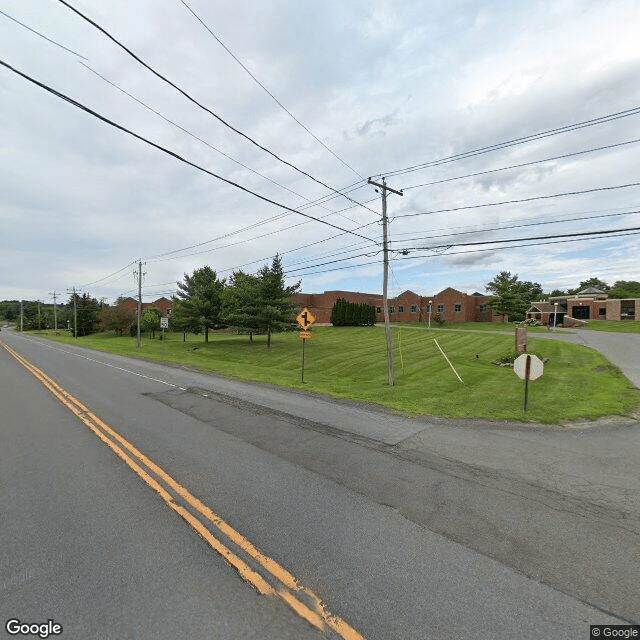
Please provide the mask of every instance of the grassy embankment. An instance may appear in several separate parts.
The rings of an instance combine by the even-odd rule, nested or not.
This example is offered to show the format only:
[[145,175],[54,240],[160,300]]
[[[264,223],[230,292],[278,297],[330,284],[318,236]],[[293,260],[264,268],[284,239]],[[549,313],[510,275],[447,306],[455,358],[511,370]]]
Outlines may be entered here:
[[[529,339],[529,350],[548,359],[543,377],[530,383],[528,412],[523,411],[524,384],[509,367],[497,367],[491,361],[515,348],[513,335],[395,328],[396,386],[388,387],[385,338],[382,328],[348,328],[314,327],[314,339],[306,342],[305,384],[301,382],[302,343],[296,331],[274,336],[272,349],[266,349],[266,336],[257,336],[251,344],[247,337],[228,333],[213,333],[207,345],[201,336],[189,336],[184,343],[181,334],[167,334],[164,341],[144,337],[142,349],[137,349],[135,338],[99,334],[74,340],[65,333],[41,332],[53,339],[119,354],[175,363],[218,374],[386,406],[408,415],[430,414],[448,417],[552,423],[614,415],[628,415],[638,409],[640,397],[620,372],[595,351],[558,341]],[[435,337],[465,383],[460,383],[436,346]]]

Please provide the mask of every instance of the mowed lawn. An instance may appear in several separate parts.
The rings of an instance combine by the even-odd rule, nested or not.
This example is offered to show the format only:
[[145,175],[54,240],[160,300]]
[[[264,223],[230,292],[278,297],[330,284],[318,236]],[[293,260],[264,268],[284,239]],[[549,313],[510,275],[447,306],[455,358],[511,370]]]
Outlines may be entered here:
[[[301,381],[302,344],[297,331],[273,335],[271,350],[266,347],[266,336],[256,336],[251,344],[246,336],[226,332],[212,334],[208,345],[201,336],[188,336],[184,343],[181,334],[166,334],[164,341],[144,336],[142,348],[138,349],[134,338],[100,334],[74,340],[64,333],[49,338],[115,353],[180,364],[208,372],[386,406],[407,415],[436,415],[445,417],[538,422],[560,424],[565,422],[614,415],[630,415],[640,407],[640,395],[620,372],[595,351],[558,341],[529,339],[529,351],[547,359],[543,377],[529,384],[529,411],[523,410],[524,382],[515,375],[512,368],[495,366],[491,361],[514,350],[514,336],[487,332],[464,332],[394,328],[396,385],[391,388],[388,383],[386,347],[384,328],[313,327],[313,340],[307,340],[305,348],[305,383]],[[462,379],[462,384],[439,350],[435,338]]]

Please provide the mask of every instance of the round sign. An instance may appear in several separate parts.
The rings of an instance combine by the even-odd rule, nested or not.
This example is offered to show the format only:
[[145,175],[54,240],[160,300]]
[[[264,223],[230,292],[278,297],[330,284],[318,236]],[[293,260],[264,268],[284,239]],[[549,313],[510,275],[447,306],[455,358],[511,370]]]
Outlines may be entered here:
[[544,367],[543,363],[537,356],[528,354],[521,354],[514,362],[514,372],[522,379],[526,379],[527,360],[530,360],[528,380],[534,380],[542,376]]

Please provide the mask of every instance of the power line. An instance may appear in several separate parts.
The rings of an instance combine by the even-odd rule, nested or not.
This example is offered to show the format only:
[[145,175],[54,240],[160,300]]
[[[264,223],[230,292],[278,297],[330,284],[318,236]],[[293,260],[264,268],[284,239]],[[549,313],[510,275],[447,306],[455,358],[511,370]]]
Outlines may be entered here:
[[606,234],[618,233],[635,231],[639,231],[640,227],[632,227],[630,228],[593,231],[564,234],[556,234],[552,236],[539,236],[523,238],[491,240],[468,242],[460,242],[452,244],[435,245],[430,247],[408,247],[404,248],[405,251],[410,250],[431,250],[455,247],[474,246],[489,244],[502,244],[510,242],[517,242],[535,240],[539,240],[585,236],[602,236]]
[[[635,232],[614,234],[597,238],[587,237],[563,239],[564,240],[554,240],[529,244],[514,245],[494,247],[453,252],[447,252],[445,256],[460,255],[465,255],[470,253],[496,251],[518,248],[524,248],[556,244],[622,237],[636,235],[640,235],[640,230]],[[378,261],[368,262],[334,268],[303,274],[306,275],[316,275],[341,270],[345,270],[375,265],[379,264]],[[427,259],[435,256],[431,254],[426,255],[396,257],[395,261],[406,260]],[[448,248],[462,245],[443,245],[442,248]],[[483,244],[493,244],[490,240]],[[517,242],[517,239],[513,239],[512,242]],[[551,236],[555,238],[560,236]]]
[[439,180],[405,187],[404,190],[412,189],[426,186],[430,186],[449,182],[471,177],[475,177],[512,169],[519,168],[556,160],[563,159],[593,152],[610,149],[639,142],[640,139],[634,139],[623,142],[584,150],[533,161],[529,162],[511,165],[494,169],[487,170]]
[[50,43],[80,58],[87,61],[87,58],[76,52],[66,47],[36,30],[32,28],[21,22],[15,18],[0,10],[0,14],[1,14],[10,20],[14,22],[36,35]]
[[62,4],[97,29],[139,63],[161,80],[172,87],[191,102],[215,118],[222,124],[251,143],[258,148],[267,153],[279,161],[324,187],[335,193],[344,197],[354,202],[360,206],[362,205],[343,194],[329,185],[284,159],[243,132],[232,125],[212,110],[207,107],[194,98],[188,93],[163,75],[158,72],[112,35],[105,29],[64,0],[57,0]]
[[443,234],[436,236],[427,236],[393,241],[397,243],[426,239],[431,239],[443,237],[449,237],[461,235],[480,234],[492,231],[501,231],[509,229],[537,226],[552,224],[560,224],[570,222],[622,216],[636,214],[640,213],[640,210],[634,210],[634,211],[614,213],[612,214],[604,214],[592,216],[582,216],[571,218],[567,218],[556,220],[547,220],[535,222],[528,222],[520,224],[488,228],[482,228],[466,231],[461,231],[454,233]]
[[[301,250],[315,245],[320,244],[344,235],[343,232],[330,237],[321,239],[292,249],[280,252],[281,256]],[[271,258],[273,256],[269,256],[256,260],[229,268],[221,269],[217,271],[221,273],[231,271],[262,262]],[[356,228],[362,228],[379,222],[374,220],[374,222],[368,223]],[[373,241],[370,241],[374,244],[378,244]]]
[[184,158],[178,154],[149,140],[100,114],[79,102],[21,72],[2,60],[0,60],[0,64],[20,76],[65,101],[106,123],[136,138],[184,163],[264,201],[289,211],[339,230],[370,241],[375,242],[371,239],[323,220],[319,219],[259,194],[237,183],[208,170]]
[[394,216],[395,219],[402,218],[411,217],[464,210],[494,206],[527,202],[546,199],[591,193],[640,186],[640,182],[634,182],[620,185],[601,187],[590,189],[539,196],[488,203],[463,206],[459,207],[422,212],[410,214],[402,214]]
[[84,289],[90,286],[111,278],[112,277],[128,269],[131,265],[135,264],[135,260],[129,263],[124,267],[115,272],[97,280],[81,286],[79,289]]
[[299,197],[304,197],[294,191],[239,161],[198,136],[170,119],[118,85],[101,74],[85,63],[80,63],[87,69],[105,82],[112,86],[136,102],[162,119],[221,155],[227,159],[279,187],[286,190]]
[[[636,213],[633,210],[628,212],[624,209],[633,209],[637,204],[625,207],[618,207],[603,209],[598,209],[579,212],[569,212],[572,214],[581,214],[586,219],[588,219],[587,214],[607,214],[611,212],[611,216],[626,215],[629,213]],[[469,233],[478,232],[482,232],[489,229],[481,225],[467,226],[445,227],[431,228],[431,232],[442,231],[457,231],[470,229]],[[404,232],[396,233],[396,236],[412,236],[416,231]],[[519,221],[526,223],[535,220],[540,220],[539,216],[532,218],[524,218]],[[541,220],[548,220],[552,221],[556,219],[550,217],[546,217]],[[405,242],[409,239],[405,238],[401,241]],[[582,217],[579,217],[574,220],[583,219]],[[572,218],[566,221],[573,221]]]
[[[444,255],[448,256],[480,252],[496,251],[506,249],[534,247],[552,244],[558,244],[583,241],[623,237],[635,235],[640,235],[640,230],[628,233],[617,233],[609,232],[613,235],[603,236],[599,238],[586,237],[580,238],[574,238],[559,240],[554,240],[546,242],[536,242],[531,244],[513,245],[498,247],[491,247],[484,249],[475,249],[466,251],[448,252]],[[422,255],[418,256],[405,256],[396,258],[396,260],[401,260],[422,259],[432,257],[431,255]],[[463,245],[445,245],[445,247],[458,246]],[[483,244],[493,244],[489,241]],[[519,241],[514,238],[513,242]],[[525,237],[524,241],[528,240]]]
[[622,118],[640,114],[640,105],[626,110],[555,128],[506,141],[453,155],[396,170],[384,172],[376,175],[389,177],[409,173],[430,167],[455,161],[518,145],[556,135],[617,120]]
[[229,48],[193,10],[184,0],[179,0],[187,9],[209,33],[257,84],[274,100],[279,107],[283,110],[300,126],[340,162],[362,180],[366,179],[361,174],[340,157],[300,121],[294,114],[290,112],[270,90],[261,82]]
[[[430,251],[455,247],[475,246],[491,244],[501,244],[513,242],[520,242],[524,241],[574,237],[583,236],[595,236],[622,232],[639,231],[640,227],[633,227],[631,228],[585,232],[566,234],[558,234],[551,236],[538,236],[534,237],[496,240],[489,240],[438,245],[426,247],[407,247],[401,250],[397,249],[392,251],[421,251],[426,250]],[[351,256],[290,270],[287,273],[295,273],[318,267],[341,262],[372,255],[371,251]],[[379,250],[374,253],[379,253]]]
[[[98,72],[88,65],[80,62],[85,68],[110,85],[143,107],[161,118],[165,121],[211,149],[230,161],[277,186],[302,199],[309,203],[313,203],[310,199],[265,175],[236,159],[192,132],[181,126],[121,87]],[[331,212],[339,215],[352,222],[353,221],[337,212]],[[317,205],[328,211],[332,211],[321,204]]]

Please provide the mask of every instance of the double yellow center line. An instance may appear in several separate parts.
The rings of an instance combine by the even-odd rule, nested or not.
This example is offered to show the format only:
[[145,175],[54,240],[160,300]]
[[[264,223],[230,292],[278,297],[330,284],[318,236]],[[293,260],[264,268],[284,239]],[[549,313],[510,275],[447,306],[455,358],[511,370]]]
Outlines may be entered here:
[[[167,506],[181,517],[250,584],[261,594],[279,598],[301,617],[319,630],[346,640],[365,640],[359,633],[339,617],[330,613],[316,594],[299,584],[293,575],[275,561],[262,553],[249,541],[134,446],[94,414],[86,406],[65,390],[46,374],[0,340],[0,345],[39,380],[55,397],[73,413],[163,499]],[[194,512],[176,503],[170,491],[179,496]],[[237,553],[229,549],[232,545],[236,547]],[[242,559],[239,554],[245,555],[246,560]],[[225,544],[221,537],[227,538]]]

